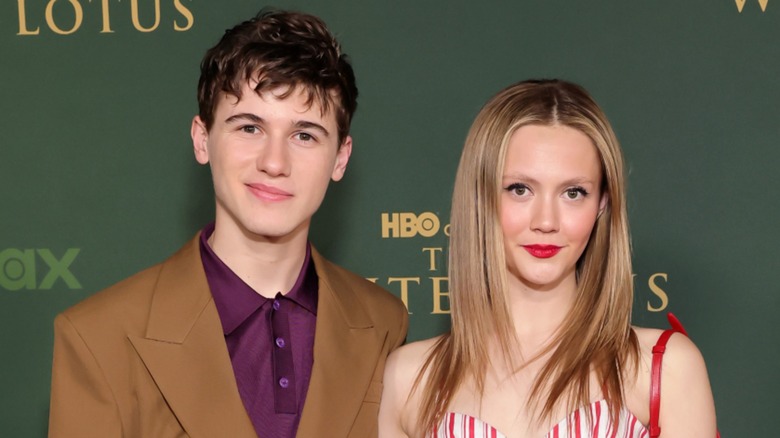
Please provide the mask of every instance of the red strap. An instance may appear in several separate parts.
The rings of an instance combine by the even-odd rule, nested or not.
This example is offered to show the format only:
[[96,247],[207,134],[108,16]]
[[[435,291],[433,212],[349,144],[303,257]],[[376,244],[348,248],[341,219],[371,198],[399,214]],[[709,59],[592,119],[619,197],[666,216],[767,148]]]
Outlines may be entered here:
[[[681,323],[672,313],[668,313],[667,318],[672,328],[664,331],[659,338],[652,350],[651,384],[650,393],[650,411],[649,430],[650,438],[655,438],[659,437],[661,433],[661,429],[659,425],[660,409],[661,381],[661,374],[663,355],[666,349],[666,345],[671,335],[677,332],[687,336],[688,335]],[[717,437],[721,438],[718,432]]]
[[667,318],[673,330],[677,332],[681,333],[688,337],[689,337],[688,333],[687,332],[684,328],[682,324],[679,320],[674,314],[668,312],[667,317]]
[[660,436],[661,430],[659,424],[660,410],[661,376],[661,372],[663,357],[667,343],[672,334],[677,331],[673,329],[668,329],[662,333],[652,350],[651,386],[650,395],[650,411],[649,432],[651,438],[656,438]]

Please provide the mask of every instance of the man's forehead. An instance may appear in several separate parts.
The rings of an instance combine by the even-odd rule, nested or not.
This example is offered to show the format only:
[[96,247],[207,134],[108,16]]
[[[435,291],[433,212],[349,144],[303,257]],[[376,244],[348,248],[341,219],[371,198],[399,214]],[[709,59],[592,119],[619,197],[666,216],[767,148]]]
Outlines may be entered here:
[[[333,110],[333,101],[326,103],[322,102],[318,94],[309,88],[299,85],[295,86],[287,85],[283,85],[270,89],[257,89],[257,81],[245,83],[239,91],[240,95],[236,95],[226,92],[222,92],[219,101],[225,103],[230,107],[242,107],[249,104],[256,97],[268,104],[272,104],[276,102],[291,101],[300,107],[300,113],[306,113],[315,114],[320,118],[324,120],[328,120],[332,119],[335,124],[335,114]],[[331,99],[335,99],[334,92],[330,92]]]

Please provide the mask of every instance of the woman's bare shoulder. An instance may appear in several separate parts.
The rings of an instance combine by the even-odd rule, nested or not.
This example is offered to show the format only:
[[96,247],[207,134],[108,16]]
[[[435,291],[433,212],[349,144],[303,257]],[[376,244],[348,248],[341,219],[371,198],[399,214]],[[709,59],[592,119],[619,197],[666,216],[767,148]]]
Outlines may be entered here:
[[417,416],[417,408],[420,402],[420,391],[414,391],[416,382],[424,386],[425,375],[418,381],[421,370],[425,362],[435,345],[441,340],[441,336],[407,344],[393,351],[387,359],[384,372],[384,388],[379,413],[379,438],[390,437],[402,437],[413,436],[408,431],[413,430]]
[[651,353],[652,348],[655,344],[660,336],[664,331],[661,329],[632,326],[632,330],[636,335],[639,342],[640,351],[645,352],[645,351]]
[[[703,359],[699,350],[693,342],[688,337],[681,333],[676,333],[669,338],[667,343],[664,355],[664,361],[674,363],[680,362],[683,367],[691,361],[703,363]],[[643,358],[651,358],[653,348],[657,343],[664,330],[653,328],[648,328],[633,326],[632,328],[637,337],[640,349],[640,353]]]
[[[696,345],[684,334],[675,333],[669,339],[664,350],[661,372],[661,411],[666,413],[661,417],[662,429],[666,424],[666,432],[677,431],[674,436],[714,436],[714,423],[715,415],[711,389],[704,359]],[[645,415],[639,415],[640,421],[646,414],[651,377],[652,351],[663,331],[659,329],[633,327],[640,345],[640,361],[635,383],[629,393],[628,404],[632,405],[631,394],[639,395],[637,410]]]
[[412,379],[416,377],[434,346],[440,341],[441,336],[427,339],[406,344],[393,351],[388,358],[386,366],[385,377],[389,375],[393,377],[405,377]]

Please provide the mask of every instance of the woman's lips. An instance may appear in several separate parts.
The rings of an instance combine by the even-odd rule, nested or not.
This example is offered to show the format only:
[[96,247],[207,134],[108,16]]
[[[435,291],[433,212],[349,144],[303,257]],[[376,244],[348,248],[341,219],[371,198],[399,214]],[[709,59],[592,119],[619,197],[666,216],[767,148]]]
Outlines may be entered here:
[[550,258],[556,255],[556,254],[563,248],[555,245],[523,245],[523,248],[527,251],[533,256],[537,258]]

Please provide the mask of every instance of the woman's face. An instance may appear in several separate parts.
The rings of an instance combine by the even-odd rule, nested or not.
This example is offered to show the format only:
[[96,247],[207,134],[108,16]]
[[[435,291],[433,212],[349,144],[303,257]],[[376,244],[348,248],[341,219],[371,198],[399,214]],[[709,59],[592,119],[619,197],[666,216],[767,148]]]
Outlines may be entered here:
[[601,166],[596,148],[585,134],[568,126],[558,125],[547,126],[527,125],[514,132],[509,141],[505,160],[500,201],[500,214],[510,285],[522,285],[533,290],[549,290],[560,286],[573,288],[576,284],[575,265],[585,249],[599,212],[606,204],[606,197],[601,192]]

